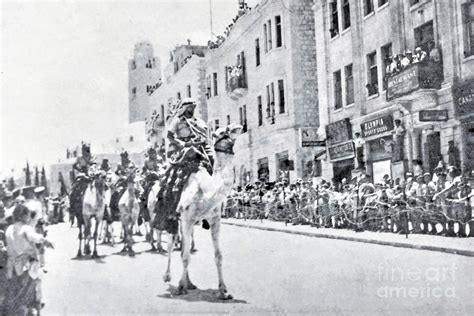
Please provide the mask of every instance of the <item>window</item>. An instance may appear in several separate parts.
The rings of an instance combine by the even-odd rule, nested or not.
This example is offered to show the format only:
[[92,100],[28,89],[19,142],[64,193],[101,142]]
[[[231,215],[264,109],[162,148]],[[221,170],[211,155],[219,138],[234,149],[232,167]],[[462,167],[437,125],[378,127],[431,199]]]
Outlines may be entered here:
[[271,20],[268,20],[267,25],[268,23],[268,50],[271,50],[272,48],[272,33]]
[[353,72],[353,68],[352,64],[345,66],[344,73],[345,71],[346,97],[346,105],[349,105],[354,103],[354,91]]
[[350,27],[351,23],[350,18],[350,9],[349,0],[343,0],[342,5],[343,23],[343,30],[344,30]]
[[368,92],[369,97],[378,93],[378,74],[376,56],[376,52],[367,55],[368,82],[366,86]]
[[255,41],[255,48],[256,62],[256,66],[259,66],[260,64],[260,49],[259,40],[258,37]]
[[134,69],[136,69],[136,63],[134,59],[131,63],[131,67],[132,71]]
[[243,122],[242,127],[243,125],[243,133],[247,132],[247,116],[246,105],[243,105],[242,111],[243,113]]
[[373,0],[363,0],[364,2],[364,12],[365,14],[363,15],[368,15],[374,11],[373,2]]
[[331,38],[337,36],[339,33],[338,14],[337,5],[337,1],[334,1],[330,3],[330,13],[331,25],[330,32]]
[[265,53],[268,52],[268,40],[267,29],[267,25],[265,24],[263,25],[264,39],[264,49]]
[[207,88],[206,95],[208,99],[210,98],[212,93],[211,92],[211,76],[209,76],[211,75],[207,76]]
[[132,136],[130,136],[129,139],[130,142],[133,142],[134,141],[134,137]]
[[472,3],[467,3],[463,4],[463,21],[465,33],[465,43],[464,50],[465,48],[464,54],[466,57],[474,54],[474,3],[470,2]]
[[227,125],[230,125],[231,123],[230,115],[227,115]]
[[257,97],[258,111],[258,126],[262,126],[263,124],[263,114],[262,101],[262,97],[260,96]]
[[392,44],[390,43],[385,45],[381,48],[381,52],[383,63],[382,71],[383,79],[383,89],[386,90],[387,86],[387,68],[390,67],[390,56],[392,56]]
[[388,4],[388,0],[378,0],[378,7],[380,7],[386,4],[387,2]]
[[431,22],[426,23],[419,27],[414,29],[415,41],[415,48],[420,47],[423,51],[428,52],[429,52],[429,42],[434,41],[433,21],[429,21]]
[[418,3],[419,3],[420,0],[410,0],[410,6],[412,6]]
[[219,121],[217,118],[214,122],[215,128],[216,131],[219,127]]
[[217,73],[213,73],[213,78],[214,92],[214,96],[217,96],[218,94],[218,88],[217,83],[218,85],[217,78]]
[[281,47],[282,45],[282,33],[281,18],[280,16],[276,16],[275,19],[276,37],[276,47]]
[[279,95],[278,93],[279,99],[279,114],[285,113],[285,97],[284,84],[284,80],[278,80],[278,87]]
[[165,119],[165,109],[163,103],[161,106],[161,121],[164,121]]
[[191,85],[187,85],[187,95],[190,99],[192,95],[191,92]]
[[242,107],[239,107],[239,123],[242,127],[244,123],[243,122],[243,111]]
[[180,100],[181,98],[181,93],[179,92],[177,92],[177,99]]
[[136,87],[133,87],[131,90],[132,97],[136,97],[137,89]]
[[333,73],[334,93],[334,106],[336,110],[342,108],[342,94],[341,75],[341,71],[339,70]]

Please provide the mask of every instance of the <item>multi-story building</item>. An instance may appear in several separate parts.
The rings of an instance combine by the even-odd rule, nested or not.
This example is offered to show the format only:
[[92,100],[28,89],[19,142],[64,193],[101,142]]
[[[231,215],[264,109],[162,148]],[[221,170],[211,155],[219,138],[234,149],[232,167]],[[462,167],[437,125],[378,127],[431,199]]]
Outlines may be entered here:
[[175,48],[170,54],[170,63],[165,67],[164,83],[151,93],[151,98],[150,102],[152,113],[148,121],[147,128],[148,134],[153,136],[149,139],[156,145],[161,146],[164,142],[162,133],[165,125],[165,120],[169,113],[170,107],[175,105],[180,99],[187,98],[191,98],[196,99],[197,105],[195,112],[196,116],[207,122],[206,90],[205,83],[204,57],[208,49],[207,46],[190,45],[188,42],[188,45],[182,45]]
[[233,123],[240,123],[245,129],[235,146],[236,168],[241,184],[261,180],[273,182],[285,177],[293,181],[297,178],[310,177],[315,147],[305,147],[314,144],[318,121],[317,82],[316,77],[316,50],[314,36],[314,14],[311,8],[312,0],[264,0],[251,10],[240,14],[223,43],[209,51],[205,63],[207,90],[208,123],[212,130]]
[[136,43],[134,50],[134,57],[129,60],[128,70],[129,72],[129,122],[131,123],[145,120],[150,114],[150,95],[161,83],[161,69],[159,57],[154,56],[153,46],[147,41]]
[[[326,125],[327,156],[322,158],[322,177],[339,179],[351,177],[355,170],[372,174],[375,181],[387,174],[394,179],[404,177],[407,172],[431,172],[442,159],[445,164],[462,166],[466,169],[473,169],[473,127],[472,123],[474,62],[473,27],[474,21],[472,1],[388,0],[316,0],[314,5],[318,80],[321,125]],[[400,54],[409,55],[409,50],[420,57],[402,67],[388,57]],[[360,139],[354,138],[355,133],[360,133]],[[403,56],[399,55],[403,65]]]

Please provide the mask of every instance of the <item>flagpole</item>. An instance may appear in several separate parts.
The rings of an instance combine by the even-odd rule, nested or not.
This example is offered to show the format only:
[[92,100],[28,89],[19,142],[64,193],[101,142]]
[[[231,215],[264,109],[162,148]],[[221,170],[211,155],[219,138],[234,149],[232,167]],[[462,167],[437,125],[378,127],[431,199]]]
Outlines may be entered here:
[[209,4],[210,18],[210,22],[211,38],[211,42],[213,39],[213,33],[214,35],[213,28],[212,11],[212,0],[209,0]]

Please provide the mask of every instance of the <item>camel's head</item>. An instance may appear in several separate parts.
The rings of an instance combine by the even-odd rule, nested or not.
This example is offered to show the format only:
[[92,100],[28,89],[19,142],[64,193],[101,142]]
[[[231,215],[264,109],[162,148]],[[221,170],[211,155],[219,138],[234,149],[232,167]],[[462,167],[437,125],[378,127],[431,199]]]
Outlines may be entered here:
[[214,142],[214,148],[216,152],[220,152],[230,154],[234,154],[233,149],[236,140],[238,136],[242,133],[243,127],[238,124],[232,124],[224,128],[220,128],[216,130],[213,134]]

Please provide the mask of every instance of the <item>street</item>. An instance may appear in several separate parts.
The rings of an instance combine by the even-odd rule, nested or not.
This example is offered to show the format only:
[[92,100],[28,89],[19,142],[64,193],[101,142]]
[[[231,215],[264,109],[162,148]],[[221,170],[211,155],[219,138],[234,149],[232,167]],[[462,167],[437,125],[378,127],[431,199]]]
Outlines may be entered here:
[[[163,282],[162,276],[166,268],[167,257],[149,252],[150,244],[143,242],[144,237],[136,237],[135,250],[137,254],[133,258],[119,253],[123,245],[99,245],[100,259],[73,259],[77,251],[77,228],[70,228],[68,224],[49,226],[49,237],[55,244],[56,249],[47,251],[47,273],[44,277],[43,288],[45,307],[43,311],[44,315],[103,314],[111,315],[152,314],[273,314],[279,315],[290,314],[349,314],[380,315],[384,314],[451,315],[466,315],[473,312],[473,258],[435,252],[398,248],[346,241],[324,239],[222,225],[221,234],[221,243],[224,259],[224,276],[229,293],[233,295],[234,300],[221,302],[213,297],[217,286],[217,276],[210,233],[196,226],[195,235],[197,252],[192,255],[190,267],[190,279],[200,288],[183,296],[175,296],[170,293],[171,287]],[[173,252],[171,286],[177,286],[182,268],[178,252]]]

